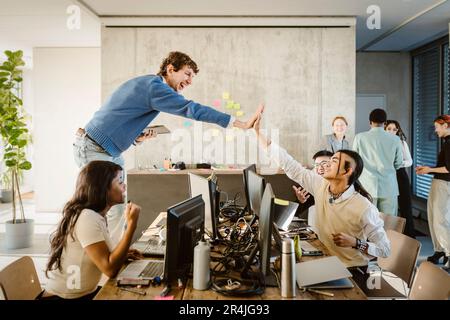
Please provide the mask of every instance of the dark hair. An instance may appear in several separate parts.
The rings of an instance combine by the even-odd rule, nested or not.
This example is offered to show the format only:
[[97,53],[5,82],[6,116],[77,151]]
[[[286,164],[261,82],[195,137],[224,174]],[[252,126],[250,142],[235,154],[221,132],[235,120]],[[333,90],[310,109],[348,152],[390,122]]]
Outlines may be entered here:
[[171,52],[170,52],[168,56],[164,59],[160,66],[160,71],[159,69],[158,75],[162,76],[166,76],[167,74],[167,67],[170,63],[174,68],[174,71],[178,71],[184,67],[186,65],[192,69],[196,75],[199,71],[197,65],[188,55],[181,52],[175,51]]
[[122,171],[122,167],[114,163],[107,161],[92,161],[85,166],[78,175],[75,192],[71,200],[66,203],[63,210],[63,216],[58,225],[57,229],[52,235],[50,241],[50,256],[45,273],[52,270],[59,269],[61,272],[61,255],[67,243],[69,233],[74,240],[73,230],[82,210],[86,209],[90,209],[97,212],[103,211],[108,205],[108,192],[114,179],[119,171]]
[[439,116],[435,119],[433,123],[439,123],[441,125],[445,124],[446,122],[449,127],[450,127],[450,115],[441,115]]
[[333,155],[333,153],[327,150],[321,150],[317,152],[316,152],[312,158],[313,160],[317,160],[315,159],[319,157],[325,157],[323,156],[330,157],[330,159]]
[[385,123],[387,118],[387,116],[385,110],[379,108],[377,109],[372,110],[369,116],[369,121],[375,123]]
[[396,134],[402,141],[406,141],[406,137],[400,126],[399,122],[395,120],[387,120],[385,123],[384,128],[386,131],[387,126],[391,124],[394,124],[398,130]]
[[[362,172],[364,167],[364,163],[360,155],[356,152],[352,150],[343,149],[338,151],[339,152],[347,155],[355,161],[356,165],[355,169],[349,178],[348,185],[354,185],[356,191],[366,198],[372,203],[372,197],[364,188],[361,184],[358,179]],[[350,161],[345,161],[344,165],[344,169],[346,170],[350,169],[351,165]],[[339,157],[339,169],[340,167],[340,159]]]

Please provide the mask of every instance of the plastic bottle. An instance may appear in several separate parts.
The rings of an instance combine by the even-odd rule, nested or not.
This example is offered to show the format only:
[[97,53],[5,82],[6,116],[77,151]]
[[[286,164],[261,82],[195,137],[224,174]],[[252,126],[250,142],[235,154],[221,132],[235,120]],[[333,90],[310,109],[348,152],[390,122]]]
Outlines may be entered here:
[[281,296],[287,298],[292,298],[296,296],[296,285],[295,262],[294,243],[292,239],[284,239],[282,243],[282,250],[281,273]]
[[208,242],[201,240],[198,244],[194,249],[193,286],[194,290],[205,290],[209,288],[210,282],[210,247]]

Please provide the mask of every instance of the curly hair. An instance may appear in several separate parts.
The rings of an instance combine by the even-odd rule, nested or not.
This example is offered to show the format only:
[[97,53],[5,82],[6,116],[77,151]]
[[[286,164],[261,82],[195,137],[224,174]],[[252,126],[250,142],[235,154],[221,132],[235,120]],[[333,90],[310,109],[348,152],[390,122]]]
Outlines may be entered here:
[[184,67],[186,65],[192,69],[195,74],[199,73],[199,68],[198,68],[196,63],[186,54],[176,51],[172,51],[174,52],[170,52],[168,56],[164,59],[160,66],[160,71],[159,69],[158,75],[162,76],[166,76],[167,74],[167,66],[171,64],[174,68],[174,72],[178,71]]

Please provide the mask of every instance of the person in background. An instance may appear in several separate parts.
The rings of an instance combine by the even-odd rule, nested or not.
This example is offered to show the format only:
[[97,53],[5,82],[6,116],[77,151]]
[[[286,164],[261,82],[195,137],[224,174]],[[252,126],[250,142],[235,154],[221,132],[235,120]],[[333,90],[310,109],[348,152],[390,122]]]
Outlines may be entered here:
[[364,162],[364,170],[361,175],[360,182],[373,198],[374,203],[380,212],[396,216],[398,205],[398,187],[396,175],[396,170],[402,166],[403,162],[403,152],[402,144],[399,137],[390,134],[384,130],[384,124],[387,119],[386,112],[382,109],[373,109],[369,116],[369,120],[371,128],[369,131],[360,133],[356,135],[354,140],[353,149],[360,155]]
[[428,222],[435,253],[426,259],[436,265],[442,257],[445,269],[450,269],[450,175],[450,115],[441,115],[434,120],[435,132],[439,138],[443,139],[441,150],[438,156],[436,167],[420,166],[416,166],[416,173],[420,175],[430,173],[434,175],[431,186],[427,204]]
[[350,149],[349,143],[346,139],[345,134],[347,130],[348,124],[347,120],[342,116],[336,116],[332,122],[333,133],[325,136],[321,144],[321,148],[329,151],[333,154],[342,149]]
[[400,216],[406,219],[405,234],[413,238],[415,238],[414,224],[412,212],[412,198],[409,178],[405,168],[412,166],[413,161],[410,152],[410,150],[406,141],[406,137],[400,126],[399,122],[395,120],[387,120],[384,127],[386,131],[399,137],[402,143],[403,157],[403,162],[400,168],[396,172],[399,190],[398,203]]
[[[314,231],[316,231],[315,214],[314,198],[303,188],[301,186],[297,187],[294,184],[293,188],[297,198],[299,202],[302,206],[302,211],[308,209],[307,221]],[[319,175],[324,175],[325,167],[330,160],[333,155],[334,154],[327,150],[321,150],[314,154],[313,159],[314,163],[314,167],[313,171]]]
[[[156,75],[150,74],[133,78],[120,85],[111,95],[85,126],[77,130],[74,145],[74,155],[76,163],[80,169],[92,160],[111,161],[118,164],[123,168],[125,164],[122,154],[132,145],[153,137],[150,132],[144,133],[147,126],[162,112],[199,121],[216,124],[224,128],[235,128],[247,129],[251,128],[257,116],[263,109],[263,105],[260,105],[255,113],[247,122],[243,122],[230,115],[183,97],[182,91],[192,85],[194,76],[200,71],[197,65],[188,55],[174,50],[162,62],[159,71]],[[123,206],[112,207],[108,215],[108,226],[114,241],[118,241],[124,227],[124,222],[122,218]]]
[[126,187],[122,178],[122,167],[112,162],[104,161],[91,161],[80,171],[77,181],[75,192],[71,200],[67,202],[63,210],[63,216],[51,238],[51,248],[50,255],[46,269],[46,274],[49,279],[46,285],[44,294],[41,299],[47,300],[70,299],[92,299],[100,288],[98,284],[103,274],[113,279],[127,259],[138,259],[143,257],[137,250],[129,250],[133,234],[136,228],[140,211],[140,207],[130,202],[126,206],[124,214],[127,225],[125,232],[117,245],[112,241],[107,226],[106,214],[111,207],[124,202]]

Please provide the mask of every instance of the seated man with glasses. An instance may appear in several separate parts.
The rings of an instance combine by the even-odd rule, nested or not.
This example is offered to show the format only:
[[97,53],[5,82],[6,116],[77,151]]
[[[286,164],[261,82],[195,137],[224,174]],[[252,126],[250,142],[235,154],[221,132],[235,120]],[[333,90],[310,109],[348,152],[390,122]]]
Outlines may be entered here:
[[[315,210],[314,203],[314,197],[312,196],[303,188],[301,186],[297,187],[293,184],[293,189],[300,204],[299,208],[301,213],[308,209],[307,214],[308,223],[314,231],[315,222],[314,215]],[[333,153],[327,150],[321,150],[314,154],[313,158],[313,170],[316,174],[320,175],[324,175],[324,167],[330,160],[333,155]]]

